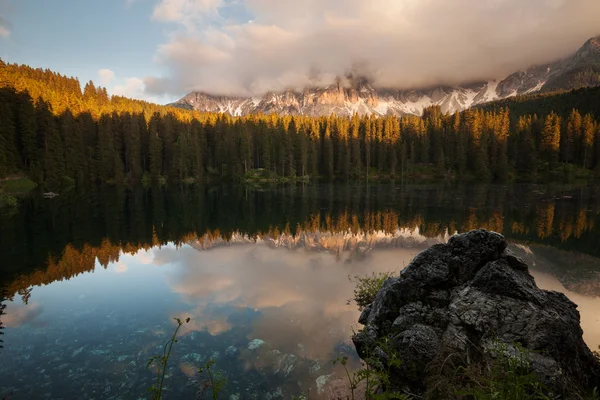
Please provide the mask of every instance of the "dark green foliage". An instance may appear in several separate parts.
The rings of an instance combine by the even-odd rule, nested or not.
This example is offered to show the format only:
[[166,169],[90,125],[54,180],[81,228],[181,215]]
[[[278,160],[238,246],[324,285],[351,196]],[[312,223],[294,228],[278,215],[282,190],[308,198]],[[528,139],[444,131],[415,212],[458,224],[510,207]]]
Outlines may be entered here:
[[504,108],[508,108],[513,121],[523,116],[536,114],[539,116],[548,114],[553,111],[563,118],[567,118],[573,109],[577,109],[583,115],[590,113],[596,119],[600,117],[600,86],[584,88],[562,93],[548,93],[520,96],[485,104],[476,108],[486,111],[496,112]]
[[339,364],[341,365],[347,378],[350,395],[349,399],[362,398],[370,400],[409,400],[413,398],[409,395],[390,389],[392,377],[402,365],[402,361],[395,350],[390,346],[390,341],[386,339],[377,344],[379,349],[387,354],[387,359],[384,366],[378,357],[372,356],[367,357],[360,368],[355,371],[350,372],[348,365],[348,357],[342,356],[332,361],[334,365]]
[[369,276],[359,276],[349,277],[350,281],[355,283],[354,294],[354,301],[358,306],[361,311],[375,300],[375,297],[387,279],[393,276],[393,272],[387,272],[375,273]]
[[200,398],[204,398],[203,397],[206,391],[210,389],[211,395],[211,400],[218,400],[220,393],[224,390],[226,383],[227,385],[227,380],[220,371],[214,372],[212,368],[216,364],[215,360],[211,358],[203,366],[198,369],[199,374],[207,373],[208,377],[203,384],[202,388],[200,390]]
[[[321,117],[264,115],[236,118],[222,114],[201,113],[161,106],[115,96],[109,98],[105,89],[88,82],[82,92],[76,79],[64,77],[49,71],[35,70],[26,66],[0,64],[0,136],[0,178],[21,172],[48,188],[57,188],[70,181],[78,185],[93,183],[127,183],[172,181],[187,182],[220,180],[241,181],[251,171],[258,169],[291,182],[310,179],[342,180],[469,179],[506,181],[514,177],[521,180],[591,178],[593,172],[578,172],[564,163],[600,173],[600,130],[595,119],[597,108],[590,108],[588,103],[598,104],[598,92],[594,89],[541,98],[557,110],[541,103],[537,97],[528,101],[502,102],[452,115],[443,114],[439,105],[425,109],[423,116],[384,116]],[[579,95],[588,101],[578,110],[573,108]],[[534,103],[539,106],[532,115],[521,112]],[[571,102],[567,113],[564,102]]]
[[494,399],[503,400],[547,400],[551,398],[548,390],[541,382],[535,373],[530,369],[529,352],[520,346],[516,345],[516,354],[509,354],[505,345],[498,344],[496,351],[496,359],[489,365],[472,364],[465,367],[460,367],[457,371],[457,379],[460,383],[454,388],[454,394],[463,398],[471,398],[479,400],[490,400]]

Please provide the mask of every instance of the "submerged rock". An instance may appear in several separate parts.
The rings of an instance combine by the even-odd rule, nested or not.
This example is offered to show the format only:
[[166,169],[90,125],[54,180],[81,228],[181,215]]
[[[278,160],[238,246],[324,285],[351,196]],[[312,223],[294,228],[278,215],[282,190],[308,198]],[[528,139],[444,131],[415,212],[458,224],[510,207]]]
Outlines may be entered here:
[[249,350],[255,350],[259,348],[265,343],[263,340],[259,339],[253,339],[253,340],[249,342],[248,347]]
[[282,353],[277,350],[272,350],[269,354],[272,359],[273,365],[273,370],[274,374],[280,374],[287,378],[297,365],[298,357],[292,354],[288,354]]
[[317,390],[318,394],[323,394],[324,392],[325,387],[330,380],[332,379],[333,375],[322,375],[317,378],[316,381]]
[[81,347],[77,349],[72,353],[72,357],[76,357],[77,356],[83,352],[84,347]]
[[438,244],[422,252],[396,277],[387,280],[371,305],[366,308],[359,320],[366,327],[352,338],[360,357],[366,359],[374,355],[384,366],[387,362],[389,350],[394,351],[403,362],[391,375],[393,389],[408,387],[414,392],[426,391],[429,375],[438,374],[445,366],[492,360],[501,352],[509,356],[518,357],[527,350],[531,368],[549,388],[562,392],[567,388],[583,390],[600,385],[600,365],[584,342],[577,306],[560,293],[538,289],[524,262],[506,250],[507,243],[502,235],[484,230],[478,230],[451,237],[447,244]]
[[182,361],[194,364],[195,365],[199,365],[204,361],[206,357],[200,354],[196,353],[189,353],[182,357]]
[[237,348],[233,346],[229,346],[225,351],[225,355],[230,358],[236,358],[238,353],[238,349]]

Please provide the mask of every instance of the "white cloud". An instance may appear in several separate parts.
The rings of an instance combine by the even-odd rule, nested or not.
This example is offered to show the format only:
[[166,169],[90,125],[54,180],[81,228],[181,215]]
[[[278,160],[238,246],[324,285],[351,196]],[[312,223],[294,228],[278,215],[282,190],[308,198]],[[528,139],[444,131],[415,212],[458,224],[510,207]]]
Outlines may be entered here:
[[203,22],[205,18],[216,17],[218,8],[223,5],[223,0],[160,0],[153,10],[152,19],[163,22],[173,22],[183,24],[189,31],[194,31],[196,23]]
[[115,273],[119,273],[118,274],[124,273],[128,271],[128,265],[123,262],[119,262],[121,263],[116,264],[114,268]]
[[[366,75],[378,86],[405,88],[426,86],[434,84],[450,84],[501,77],[532,64],[547,62],[574,52],[587,39],[599,33],[597,17],[600,13],[600,3],[596,0],[428,0],[276,0],[244,0],[235,4],[224,0],[161,0],[154,10],[153,19],[160,22],[176,23],[181,29],[176,28],[157,50],[156,59],[169,71],[165,77],[145,80],[147,92],[181,94],[194,89],[223,94],[259,94],[269,90],[300,89],[310,84],[330,83],[335,76],[342,76],[352,71]],[[252,17],[250,22],[232,22],[231,11],[232,4],[242,7],[244,12]]]
[[322,356],[329,353],[337,343],[349,339],[351,326],[355,326],[359,313],[355,304],[347,304],[346,300],[351,298],[354,285],[347,277],[391,270],[398,271],[420,251],[422,247],[387,249],[370,252],[368,257],[348,263],[337,261],[334,255],[327,252],[293,251],[285,249],[273,249],[264,244],[252,244],[213,248],[208,251],[200,251],[188,246],[178,249],[166,249],[154,250],[156,257],[171,265],[168,281],[172,291],[181,295],[185,302],[191,305],[189,310],[192,323],[186,326],[184,330],[206,330],[215,335],[231,328],[227,317],[231,309],[255,309],[260,311],[260,317],[252,322],[253,331],[248,337],[261,338],[274,348],[281,349],[290,344],[303,343],[308,356]]
[[125,78],[124,83],[119,85],[114,86],[111,91],[113,95],[122,96],[130,98],[144,98],[144,93],[145,87],[144,83],[142,79],[135,77],[130,78]]
[[7,8],[6,4],[3,3],[5,2],[0,1],[0,38],[7,38],[10,36],[11,32],[11,27],[9,22],[1,15],[4,8]]
[[100,78],[100,84],[104,86],[108,86],[114,79],[115,78],[115,74],[112,70],[108,69],[102,69],[98,71],[98,74]]

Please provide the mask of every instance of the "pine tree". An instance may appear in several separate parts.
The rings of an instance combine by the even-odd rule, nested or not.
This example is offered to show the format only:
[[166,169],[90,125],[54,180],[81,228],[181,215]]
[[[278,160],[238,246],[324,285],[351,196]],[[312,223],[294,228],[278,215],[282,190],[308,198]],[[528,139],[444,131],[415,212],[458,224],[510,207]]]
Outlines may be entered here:
[[331,136],[331,129],[328,121],[325,123],[323,143],[324,148],[323,155],[323,160],[324,170],[328,180],[331,182],[334,180],[334,151],[333,144]]
[[[32,101],[27,92],[17,96],[17,129],[19,133],[23,166],[30,174],[33,178],[35,165],[39,164],[40,154],[38,150],[37,130],[36,123],[35,109]],[[40,182],[40,180],[35,181]]]
[[357,177],[361,175],[362,165],[361,147],[360,138],[360,125],[361,123],[358,114],[354,114],[351,121],[350,133],[351,147],[351,164],[356,176]]
[[582,150],[581,165],[585,168],[591,168],[593,164],[593,150],[595,130],[595,124],[593,119],[590,114],[586,114],[582,122],[581,146]]
[[560,117],[553,112],[547,116],[544,123],[541,140],[540,149],[545,160],[549,162],[554,162],[558,161],[559,151],[560,147],[561,127]]
[[19,156],[16,145],[16,137],[15,115],[10,105],[3,101],[0,105],[0,179],[17,169],[20,164]]
[[157,181],[160,177],[162,172],[163,152],[162,141],[159,135],[159,127],[161,124],[161,114],[155,113],[150,120],[148,125],[149,137],[149,170],[152,180]]
[[125,112],[121,117],[121,121],[123,126],[124,142],[125,168],[128,179],[131,182],[138,182],[143,174],[142,163],[142,143],[140,119],[135,116]]
[[115,173],[114,169],[117,164],[115,158],[115,154],[113,142],[112,121],[110,116],[106,114],[102,114],[98,123],[98,132],[96,150],[96,155],[95,159],[96,163],[97,178],[103,183],[115,178]]
[[43,158],[44,181],[47,187],[51,189],[57,189],[62,185],[65,174],[65,164],[64,145],[56,123],[56,120],[49,105],[40,99],[36,104],[36,117],[37,135],[42,144]]
[[580,153],[579,149],[580,145],[582,128],[582,117],[578,110],[573,109],[567,121],[567,128],[561,138],[561,145],[562,159],[567,163],[574,162],[576,157]]
[[84,141],[84,136],[82,132],[80,124],[76,121],[71,111],[67,109],[64,113],[62,113],[59,120],[60,124],[59,129],[64,144],[65,158],[65,174],[79,184],[85,181],[87,168]]

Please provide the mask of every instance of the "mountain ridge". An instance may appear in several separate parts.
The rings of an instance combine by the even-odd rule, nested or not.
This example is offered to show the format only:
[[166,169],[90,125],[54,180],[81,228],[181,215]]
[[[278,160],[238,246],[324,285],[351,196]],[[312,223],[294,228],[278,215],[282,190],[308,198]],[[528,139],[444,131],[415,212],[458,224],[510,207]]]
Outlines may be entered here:
[[360,115],[422,115],[424,108],[436,105],[441,107],[442,112],[451,114],[475,106],[520,95],[560,91],[600,85],[600,35],[590,39],[576,52],[571,56],[560,60],[518,71],[500,80],[493,80],[453,86],[441,85],[428,88],[403,90],[386,88],[375,88],[364,77],[351,77],[339,78],[329,86],[321,87],[308,87],[302,91],[288,90],[276,93],[270,92],[260,97],[228,96],[219,96],[200,91],[194,91],[175,102],[168,105],[192,110],[224,113],[234,116],[241,116],[258,113],[267,114],[320,116],[333,114],[347,116],[356,113]]

